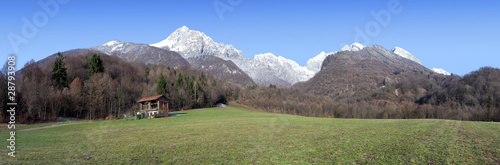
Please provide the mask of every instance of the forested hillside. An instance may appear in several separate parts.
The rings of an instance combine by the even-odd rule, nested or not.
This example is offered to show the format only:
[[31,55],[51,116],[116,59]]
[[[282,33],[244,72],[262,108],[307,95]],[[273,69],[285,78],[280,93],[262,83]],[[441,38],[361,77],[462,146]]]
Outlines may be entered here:
[[[170,101],[169,107],[171,111],[204,107],[210,107],[217,103],[226,103],[234,88],[239,88],[222,80],[216,79],[206,73],[187,67],[179,67],[173,68],[162,65],[146,65],[140,62],[130,63],[118,57],[86,51],[84,54],[69,56],[61,54],[52,61],[47,62],[43,68],[33,60],[24,65],[24,68],[17,72],[23,77],[16,80],[18,109],[18,121],[24,123],[55,120],[58,116],[86,119],[113,119],[121,116],[126,113],[134,113],[138,108],[136,101],[143,97],[165,94]],[[3,69],[0,77],[2,83],[6,83],[6,73]],[[157,84],[162,78],[163,77],[165,85],[160,89]],[[5,119],[6,110],[4,107],[0,119]],[[3,97],[7,95],[3,89],[1,101],[7,101]]]
[[482,68],[463,77],[454,75],[448,76],[437,74],[417,63],[403,58],[380,46],[374,45],[358,51],[343,51],[329,56],[324,60],[321,71],[308,81],[296,84],[290,89],[279,89],[272,85],[268,87],[255,87],[247,88],[239,101],[244,104],[267,111],[273,112],[322,117],[359,118],[391,118],[398,119],[421,118],[429,118],[486,121],[500,121],[500,70],[495,68]]

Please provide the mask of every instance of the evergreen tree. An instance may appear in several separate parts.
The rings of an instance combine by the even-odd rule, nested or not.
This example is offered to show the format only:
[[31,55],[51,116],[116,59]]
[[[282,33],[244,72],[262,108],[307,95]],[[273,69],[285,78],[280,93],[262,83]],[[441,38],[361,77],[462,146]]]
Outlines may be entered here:
[[238,100],[239,96],[239,92],[240,92],[239,88],[235,88],[233,91],[233,100]]
[[177,79],[175,83],[175,88],[178,89],[183,86],[183,78],[182,74],[179,74]]
[[150,72],[150,68],[146,66],[145,71],[146,78],[148,76]]
[[200,76],[200,80],[205,80],[206,78],[205,74],[204,73],[203,71]]
[[205,84],[203,77],[202,79],[203,75],[203,71],[201,75],[201,76],[198,77],[199,82],[203,87]]
[[157,84],[157,93],[161,95],[166,94],[167,94],[168,90],[167,88],[167,84],[165,79],[162,73],[160,73],[159,77],[158,75]]
[[84,68],[87,69],[89,68],[89,63],[88,58],[86,55],[85,58],[83,65]]
[[149,83],[148,78],[150,70],[150,68],[146,66],[145,71],[145,75],[146,83]]
[[213,80],[212,85],[213,86],[215,87],[216,86],[216,82],[217,81]]
[[188,79],[188,83],[187,81],[188,85],[188,90],[191,95],[193,95],[195,93],[195,89],[194,82],[192,79]]
[[96,54],[93,54],[93,55],[89,64],[89,71],[88,69],[89,76],[91,76],[95,74],[96,73],[104,72],[104,69],[102,61],[100,58],[100,56]]
[[58,51],[58,56],[55,60],[53,67],[52,73],[52,79],[54,83],[54,86],[59,87],[67,87],[67,74],[64,61],[63,61],[65,57],[59,52]]

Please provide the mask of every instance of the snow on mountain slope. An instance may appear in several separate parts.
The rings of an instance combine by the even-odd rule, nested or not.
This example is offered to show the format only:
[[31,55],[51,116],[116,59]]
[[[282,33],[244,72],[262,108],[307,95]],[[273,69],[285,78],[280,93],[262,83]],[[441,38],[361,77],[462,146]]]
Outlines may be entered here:
[[[396,47],[391,50],[391,51],[397,55],[398,55],[405,58],[420,64],[421,65],[422,65],[421,61],[413,55],[407,51],[399,47]],[[342,51],[359,51],[366,47],[365,46],[361,44],[357,43],[354,43],[349,46],[350,45],[345,45],[342,49]]]
[[345,45],[342,49],[342,51],[358,51],[362,50],[365,46],[359,43],[355,43],[351,44],[349,47],[349,45]]
[[198,31],[192,30],[185,26],[183,26],[175,31],[166,39],[160,42],[150,45],[160,48],[166,49],[177,52],[187,59],[202,56],[215,56],[226,60],[230,60],[251,77],[256,84],[263,85],[276,84],[282,86],[290,86],[295,83],[307,80],[320,70],[322,59],[326,58],[326,54],[316,58],[313,58],[309,67],[314,69],[310,70],[306,67],[299,66],[296,62],[280,56],[278,57],[270,53],[258,55],[255,56],[255,59],[242,57],[242,51],[236,49],[231,45],[225,45],[222,43],[218,43],[203,33]]
[[289,83],[294,84],[298,82],[305,81],[314,76],[315,72],[307,69],[306,67],[301,66],[293,60],[287,59],[281,56],[276,57],[274,54],[270,53],[267,53],[263,54],[255,55],[255,60],[259,61],[264,64],[267,64],[267,67],[274,72],[276,76],[284,80],[287,80]]
[[284,87],[288,87],[292,85],[293,84],[288,81],[278,77],[279,73],[278,73],[274,70],[266,63],[253,59],[249,58],[241,58],[237,59],[230,60],[232,61],[242,70],[249,75],[256,84],[260,85],[264,85],[266,86],[270,84],[275,84]]
[[123,50],[125,49],[124,45],[132,45],[129,43],[116,40],[112,40],[114,41],[111,41],[102,45],[94,48],[98,49],[104,53],[108,54],[112,54],[114,51]]
[[405,50],[399,47],[396,47],[391,50],[391,51],[396,54],[400,56],[410,60],[418,63],[422,65],[421,61],[414,56],[412,54]]
[[191,66],[182,56],[177,53],[173,51],[162,49],[144,44],[139,44],[114,40],[99,46],[87,48],[91,50],[96,50],[105,53],[109,55],[115,55],[128,61],[141,61],[147,64],[151,63],[152,64],[163,64],[167,66],[171,66],[175,67],[180,66]]
[[210,56],[214,55],[221,58],[225,59],[232,58],[239,58],[243,57],[242,52],[236,49],[231,45],[225,45],[222,43],[216,43],[209,37],[203,33],[198,31],[192,30],[185,26],[183,26],[175,31],[166,39],[160,42],[155,44],[151,44],[151,46],[167,49],[180,53],[185,59],[204,55],[208,55]]
[[325,53],[324,51],[318,55],[313,58],[309,59],[306,65],[306,68],[309,70],[314,72],[315,73],[319,72],[321,70],[321,66],[325,58],[330,55],[334,54],[334,52],[329,53]]
[[452,74],[448,72],[443,69],[439,68],[433,68],[432,71],[434,71],[436,73],[444,75],[450,75]]

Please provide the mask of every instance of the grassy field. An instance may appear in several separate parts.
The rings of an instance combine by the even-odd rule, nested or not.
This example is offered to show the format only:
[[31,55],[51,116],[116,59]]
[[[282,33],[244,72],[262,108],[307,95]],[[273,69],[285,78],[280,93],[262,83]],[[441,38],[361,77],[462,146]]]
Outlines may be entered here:
[[[124,164],[149,164],[154,163],[177,164],[303,164],[311,163],[328,164],[489,164],[500,164],[500,123],[449,121],[451,120],[376,120],[316,118],[267,113],[254,110],[237,105],[233,105],[225,108],[200,109],[181,112],[187,114],[172,117],[146,120],[124,120],[89,122],[33,130],[21,131],[22,128],[17,129],[16,158],[7,157],[7,140],[2,140],[0,150],[0,164]],[[1,127],[0,139],[7,139],[8,133],[6,127]]]

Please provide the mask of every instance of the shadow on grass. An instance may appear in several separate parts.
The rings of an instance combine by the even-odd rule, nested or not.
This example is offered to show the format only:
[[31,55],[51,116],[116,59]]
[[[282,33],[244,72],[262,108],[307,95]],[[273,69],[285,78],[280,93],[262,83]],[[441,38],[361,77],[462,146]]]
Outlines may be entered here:
[[169,116],[176,116],[185,115],[188,113],[171,113],[173,114],[169,114]]

